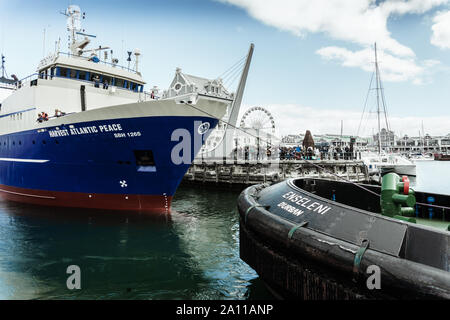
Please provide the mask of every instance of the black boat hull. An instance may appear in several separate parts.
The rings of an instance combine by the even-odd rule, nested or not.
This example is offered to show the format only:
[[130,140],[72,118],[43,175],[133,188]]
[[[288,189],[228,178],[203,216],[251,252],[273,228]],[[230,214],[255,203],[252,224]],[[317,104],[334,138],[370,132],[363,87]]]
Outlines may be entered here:
[[[240,196],[238,202],[240,217],[240,257],[251,266],[268,285],[285,298],[316,299],[432,299],[437,298],[450,299],[449,245],[450,241],[449,233],[400,221],[332,201],[297,187],[294,183],[301,184],[315,183],[308,189],[315,192],[321,184],[333,183],[330,198],[345,195],[340,190],[345,190],[349,185],[318,179],[300,179],[286,181],[272,186],[262,185],[247,188]],[[373,266],[380,269],[380,290],[367,285],[368,281],[372,281]],[[364,203],[369,206],[377,207],[376,197],[371,198],[365,194],[365,198],[358,194],[351,201]]]

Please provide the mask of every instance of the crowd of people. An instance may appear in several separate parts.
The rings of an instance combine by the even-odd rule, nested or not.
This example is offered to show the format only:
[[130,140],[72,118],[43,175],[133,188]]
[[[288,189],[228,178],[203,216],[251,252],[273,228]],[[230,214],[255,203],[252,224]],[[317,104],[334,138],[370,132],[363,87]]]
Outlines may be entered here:
[[350,151],[348,146],[342,148],[338,146],[311,147],[305,148],[301,146],[285,147],[287,146],[270,146],[257,148],[256,146],[246,146],[233,149],[233,155],[235,159],[244,160],[323,160],[351,160],[356,159],[356,154]]
[[306,149],[299,146],[295,146],[297,147],[280,147],[279,150],[280,160],[313,160],[320,156],[320,154],[318,154],[318,149],[313,150],[311,147],[307,148]]
[[339,146],[326,146],[315,148],[309,147],[305,149],[300,146],[296,146],[292,147],[279,147],[280,160],[332,160],[330,159],[339,160],[351,160],[356,158],[354,153],[350,149],[348,146],[342,148]]

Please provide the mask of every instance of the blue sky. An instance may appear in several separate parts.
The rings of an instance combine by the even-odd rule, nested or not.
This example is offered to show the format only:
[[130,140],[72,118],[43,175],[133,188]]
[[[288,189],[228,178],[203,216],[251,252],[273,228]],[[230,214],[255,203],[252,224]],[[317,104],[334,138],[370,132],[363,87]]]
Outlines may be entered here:
[[[449,16],[444,16],[450,9],[446,0],[399,1],[341,0],[316,1],[199,0],[108,1],[0,0],[0,48],[7,57],[7,71],[22,77],[33,73],[43,54],[43,30],[46,29],[46,54],[54,50],[56,40],[61,36],[63,49],[66,42],[65,17],[58,13],[70,3],[79,5],[88,17],[82,22],[87,33],[98,35],[93,45],[111,46],[122,64],[126,55],[123,51],[138,48],[142,51],[141,71],[148,84],[166,88],[172,79],[176,67],[181,67],[186,73],[213,78],[221,74],[246,54],[250,43],[255,43],[255,51],[244,99],[244,108],[258,105],[266,107],[274,114],[280,134],[304,132],[308,128],[317,133],[336,133],[340,131],[340,119],[344,120],[344,133],[356,135],[373,67],[371,43],[375,39],[380,47],[380,64],[390,118],[391,126],[399,134],[418,135],[423,119],[425,131],[434,134],[450,134],[450,36]],[[364,122],[362,134],[371,134],[375,121],[371,118]],[[374,111],[374,99],[370,98],[368,109]]]

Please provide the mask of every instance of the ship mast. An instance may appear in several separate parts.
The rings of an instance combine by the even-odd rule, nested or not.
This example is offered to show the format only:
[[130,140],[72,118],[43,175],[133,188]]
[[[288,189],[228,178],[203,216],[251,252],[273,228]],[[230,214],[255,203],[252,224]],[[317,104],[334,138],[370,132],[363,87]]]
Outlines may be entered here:
[[5,57],[2,53],[1,58],[1,66],[2,74],[2,78],[5,78],[5,65],[4,67],[5,61]]
[[376,85],[377,105],[377,110],[378,130],[378,153],[381,154],[381,131],[380,112],[381,112],[380,107],[380,100],[379,91],[381,86],[380,85],[379,70],[378,65],[377,54],[377,50],[376,41],[375,44],[375,57]]

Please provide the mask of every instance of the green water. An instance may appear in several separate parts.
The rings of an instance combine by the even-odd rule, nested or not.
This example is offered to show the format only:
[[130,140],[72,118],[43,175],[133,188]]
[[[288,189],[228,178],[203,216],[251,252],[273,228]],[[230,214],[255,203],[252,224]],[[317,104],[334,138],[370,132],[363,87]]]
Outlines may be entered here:
[[[239,259],[238,217],[235,203],[239,192],[208,190],[200,188],[182,187],[177,192],[173,207],[174,212],[170,218],[150,219],[142,216],[35,207],[7,202],[0,202],[0,299],[72,299],[76,298],[95,299],[261,299],[272,298],[253,270]],[[69,290],[65,283],[69,276],[66,272],[68,265],[78,265],[81,270],[81,290]]]

